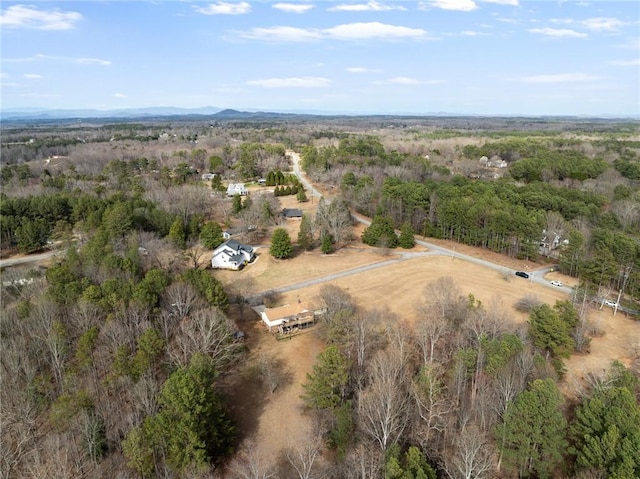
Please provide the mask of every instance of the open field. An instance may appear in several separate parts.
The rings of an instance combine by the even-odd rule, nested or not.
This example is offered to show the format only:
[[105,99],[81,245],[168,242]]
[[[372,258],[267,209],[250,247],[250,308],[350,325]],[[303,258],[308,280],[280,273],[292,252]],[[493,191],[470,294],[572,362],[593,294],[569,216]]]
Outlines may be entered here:
[[[422,297],[425,285],[442,277],[451,276],[464,295],[472,294],[485,304],[498,301],[514,323],[524,323],[528,316],[513,309],[514,303],[524,295],[533,294],[545,302],[552,304],[567,297],[563,292],[552,287],[542,286],[514,276],[505,278],[500,273],[466,261],[449,257],[425,255],[388,264],[372,270],[332,280],[331,283],[347,291],[361,307],[368,309],[386,309],[408,322],[420,321],[415,308]],[[262,354],[272,355],[284,361],[292,375],[290,384],[277,390],[274,394],[259,398],[260,413],[255,429],[248,435],[256,440],[261,458],[267,463],[275,463],[281,450],[294,445],[312,430],[312,424],[308,416],[303,415],[302,403],[299,397],[302,391],[301,384],[312,369],[316,355],[324,347],[313,330],[285,341],[277,341],[262,328],[254,312],[245,312],[244,325],[247,329],[251,357],[256,358]],[[404,250],[396,250],[388,256],[376,250],[359,244],[327,257],[315,252],[301,255],[288,261],[276,261],[265,251],[258,262],[239,273],[221,272],[215,274],[233,288],[243,281],[248,281],[254,293],[263,290],[267,286],[274,287],[299,282],[370,263],[386,262]],[[580,391],[582,380],[586,374],[601,372],[616,358],[629,366],[637,353],[632,344],[632,338],[640,339],[640,323],[629,319],[620,313],[614,317],[610,308],[599,311],[590,311],[590,318],[603,335],[592,339],[590,353],[572,356],[566,363],[567,375],[561,386],[567,396],[576,396]],[[280,303],[285,304],[318,296],[320,284],[281,294]],[[520,262],[496,254],[498,262],[506,266],[526,270],[536,269],[536,264],[529,262]],[[572,286],[575,280],[552,272],[547,278],[560,280]],[[487,252],[466,246],[463,252],[485,257]],[[256,407],[245,394],[242,409]],[[425,247],[415,251],[426,252]]]

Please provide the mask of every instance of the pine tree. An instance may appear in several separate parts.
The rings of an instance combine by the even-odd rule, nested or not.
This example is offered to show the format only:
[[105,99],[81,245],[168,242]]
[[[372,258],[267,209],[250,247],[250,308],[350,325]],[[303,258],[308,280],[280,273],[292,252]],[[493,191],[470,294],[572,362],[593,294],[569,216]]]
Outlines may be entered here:
[[242,200],[241,195],[237,194],[233,196],[232,209],[232,214],[236,215],[237,214],[242,210]]
[[398,245],[398,238],[396,234],[391,220],[388,216],[376,215],[371,224],[363,231],[362,238],[363,243],[373,246],[378,246],[394,248]]
[[575,447],[571,448],[572,454],[576,456],[576,465],[578,469],[585,469],[599,472],[602,477],[640,477],[640,432],[638,428],[640,421],[640,406],[629,389],[625,387],[600,387],[576,409],[576,416],[571,428],[571,434]]
[[298,202],[307,202],[308,200],[308,198],[303,187],[299,187],[297,193],[297,198]]
[[323,254],[329,254],[333,252],[333,243],[330,235],[326,234],[322,236],[321,249],[321,250]]
[[312,230],[311,223],[308,217],[303,213],[300,224],[300,228],[297,241],[300,248],[304,250],[310,250],[313,244],[313,235]]
[[168,235],[171,240],[177,247],[182,248],[186,247],[185,239],[186,241],[185,233],[182,220],[178,218],[172,223],[169,231],[169,235]]
[[408,249],[412,249],[415,245],[415,241],[413,228],[411,226],[408,222],[403,225],[398,241],[398,245],[403,248]]
[[270,250],[270,254],[276,258],[281,259],[285,259],[291,257],[293,253],[293,248],[290,237],[286,229],[282,228],[277,228],[274,232],[272,238]]
[[202,228],[200,235],[200,240],[205,248],[212,250],[221,244],[224,240],[222,234],[222,229],[218,223],[214,222],[207,222]]
[[519,473],[519,477],[535,476],[542,478],[548,478],[556,467],[560,465],[563,459],[563,453],[567,446],[566,435],[567,422],[560,410],[562,397],[556,385],[552,379],[537,379],[532,382],[530,388],[517,396],[507,409],[503,417],[503,421],[496,429],[497,440],[500,445],[506,467]]
[[304,391],[302,398],[307,406],[314,409],[334,409],[341,405],[344,398],[349,377],[349,366],[347,358],[341,353],[337,346],[333,345],[328,347],[320,353],[311,373],[307,374],[307,381],[303,386]]

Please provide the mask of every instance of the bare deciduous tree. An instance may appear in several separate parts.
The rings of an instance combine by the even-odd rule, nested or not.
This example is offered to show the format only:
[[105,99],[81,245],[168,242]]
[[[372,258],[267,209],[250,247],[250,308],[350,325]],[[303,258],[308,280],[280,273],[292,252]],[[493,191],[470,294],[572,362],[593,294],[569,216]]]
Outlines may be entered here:
[[321,198],[318,207],[316,215],[316,229],[321,232],[325,232],[331,236],[336,245],[340,246],[350,238],[353,225],[353,221],[351,214],[345,201],[341,199],[337,199],[329,203],[323,198]]
[[275,477],[275,473],[270,465],[264,463],[260,455],[260,451],[255,441],[250,440],[245,443],[231,463],[229,468],[232,478],[237,479],[267,479]]
[[167,287],[163,296],[166,308],[170,313],[175,315],[180,319],[184,318],[189,315],[192,310],[200,308],[204,305],[198,292],[192,284],[181,281],[175,281]]
[[416,428],[422,443],[427,449],[434,450],[434,439],[443,432],[447,423],[447,418],[453,409],[450,398],[446,395],[446,389],[442,377],[443,373],[440,365],[432,363],[423,366],[417,377],[413,380],[411,389],[412,395],[417,407],[418,414],[421,419]]
[[257,368],[260,374],[260,377],[270,393],[274,393],[280,386],[291,380],[291,374],[285,362],[277,358],[261,353],[258,358],[257,363]]
[[312,479],[318,477],[314,472],[314,466],[319,456],[322,444],[321,438],[316,435],[309,434],[301,440],[296,447],[285,449],[285,457],[295,470],[299,479]]
[[404,371],[403,357],[393,343],[387,350],[378,352],[371,363],[370,384],[366,389],[360,391],[358,399],[358,416],[360,429],[377,443],[382,451],[386,451],[389,447],[397,442],[407,427],[409,414],[409,397],[406,378]]
[[492,445],[482,432],[473,427],[468,427],[458,434],[454,442],[454,451],[444,456],[444,468],[448,477],[452,479],[481,479],[489,476],[490,472],[494,469],[495,460],[495,456]]
[[445,319],[440,315],[430,314],[430,309],[425,307],[418,307],[419,316],[418,323],[415,327],[415,338],[421,354],[423,364],[429,364],[434,362],[438,344],[442,341],[445,335],[449,330],[449,326]]
[[170,348],[169,354],[173,361],[180,365],[187,365],[194,353],[202,353],[210,356],[218,367],[228,363],[235,357],[239,350],[239,345],[233,342],[234,325],[224,313],[217,308],[199,309],[192,313],[190,317],[183,319],[178,332]]

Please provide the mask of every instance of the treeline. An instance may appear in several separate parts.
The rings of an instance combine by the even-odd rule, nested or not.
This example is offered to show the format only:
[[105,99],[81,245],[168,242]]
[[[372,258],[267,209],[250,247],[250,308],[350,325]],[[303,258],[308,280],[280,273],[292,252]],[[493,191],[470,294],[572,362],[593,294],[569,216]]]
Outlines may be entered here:
[[[418,319],[410,326],[386,311],[360,310],[346,291],[325,285],[320,293],[327,307],[323,332],[329,346],[318,355],[316,364],[303,385],[303,400],[320,424],[320,441],[333,451],[337,460],[329,470],[311,460],[306,469],[327,478],[424,478],[555,477],[636,477],[640,472],[640,460],[635,452],[640,448],[640,435],[635,424],[640,417],[639,380],[619,362],[613,363],[609,370],[588,378],[589,385],[580,399],[567,403],[558,389],[557,381],[564,374],[562,360],[583,345],[585,320],[570,301],[559,301],[552,307],[542,303],[531,307],[529,326],[515,329],[498,301],[484,306],[471,295],[463,296],[451,278],[441,278],[425,287],[416,305]],[[319,450],[313,438],[286,457],[308,450]]]
[[[521,259],[532,259],[553,254],[565,273],[581,278],[595,288],[621,289],[635,298],[640,298],[640,211],[637,206],[640,198],[637,185],[619,181],[608,195],[602,188],[582,187],[583,180],[593,180],[612,167],[599,156],[589,157],[576,149],[585,145],[561,138],[538,139],[512,138],[477,146],[469,145],[462,149],[464,156],[475,159],[497,155],[510,163],[509,175],[501,179],[488,181],[474,180],[458,175],[433,177],[436,170],[415,168],[419,161],[429,163],[425,158],[416,159],[405,155],[403,166],[413,165],[420,180],[412,180],[410,173],[394,164],[398,152],[385,152],[378,138],[362,136],[341,140],[338,147],[304,147],[302,154],[303,164],[310,172],[341,168],[340,190],[352,208],[368,216],[386,218],[393,229],[410,228],[418,234],[481,247]],[[612,161],[617,169],[627,168],[625,176],[633,176],[631,170],[637,159],[624,141],[623,146],[607,143],[607,151],[623,148],[625,156]],[[385,237],[385,243],[396,240],[389,234],[379,234],[369,242]],[[376,171],[373,166],[387,165]],[[573,180],[574,184],[566,183],[565,179]],[[525,181],[521,185],[513,180]]]
[[43,248],[49,240],[68,240],[72,238],[74,229],[84,232],[102,228],[112,237],[123,237],[132,230],[153,232],[162,237],[169,235],[172,225],[178,220],[182,226],[184,239],[198,238],[203,222],[203,215],[191,215],[183,225],[180,216],[162,210],[153,202],[139,198],[126,198],[117,194],[108,198],[101,198],[93,195],[81,194],[57,193],[20,198],[1,195],[0,200],[0,237],[3,248],[17,247],[22,252],[29,253]]

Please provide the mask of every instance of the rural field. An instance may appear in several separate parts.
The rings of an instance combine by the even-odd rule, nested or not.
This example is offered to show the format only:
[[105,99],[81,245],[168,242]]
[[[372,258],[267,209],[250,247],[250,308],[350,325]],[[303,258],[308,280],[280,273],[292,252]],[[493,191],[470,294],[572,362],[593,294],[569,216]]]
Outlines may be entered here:
[[[460,259],[440,255],[428,256],[428,249],[420,246],[410,250],[417,257],[401,259],[404,250],[383,251],[356,242],[330,255],[323,255],[319,252],[305,253],[289,260],[275,260],[268,253],[268,244],[258,250],[260,260],[239,272],[223,271],[215,273],[232,291],[243,285],[250,285],[243,293],[250,295],[311,280],[321,280],[318,284],[283,293],[278,300],[281,305],[318,298],[319,288],[328,282],[348,292],[362,308],[388,311],[391,322],[401,318],[409,327],[423,320],[415,309],[423,296],[426,285],[443,277],[451,277],[464,295],[471,294],[484,304],[501,304],[513,325],[525,323],[529,316],[514,309],[514,304],[525,295],[535,295],[542,301],[552,305],[558,300],[566,299],[566,294],[549,286],[542,286],[514,276],[506,277],[498,272]],[[245,311],[241,318],[236,309],[233,313],[248,335],[248,344],[251,358],[269,355],[281,361],[290,373],[290,381],[267,397],[242,394],[237,407],[238,411],[257,410],[261,412],[246,439],[254,442],[264,463],[275,463],[286,448],[292,447],[309,437],[314,426],[312,419],[304,413],[301,385],[313,368],[317,354],[326,346],[313,329],[287,340],[278,340],[264,328],[257,315],[251,311]],[[611,307],[600,310],[589,310],[589,319],[600,334],[592,339],[589,353],[574,354],[565,362],[567,371],[560,388],[568,398],[577,398],[585,388],[585,375],[601,373],[616,359],[628,366],[639,359],[640,323],[621,314],[613,315]],[[439,245],[515,269],[532,272],[545,266],[531,262],[516,260],[484,250],[438,240]],[[367,265],[378,265],[374,269],[323,282],[323,278],[339,272],[361,267]],[[575,279],[556,273],[548,273],[546,280],[560,280],[566,285],[575,286]],[[288,227],[293,238],[298,226],[290,223]],[[364,227],[360,226],[353,231],[358,236]]]

